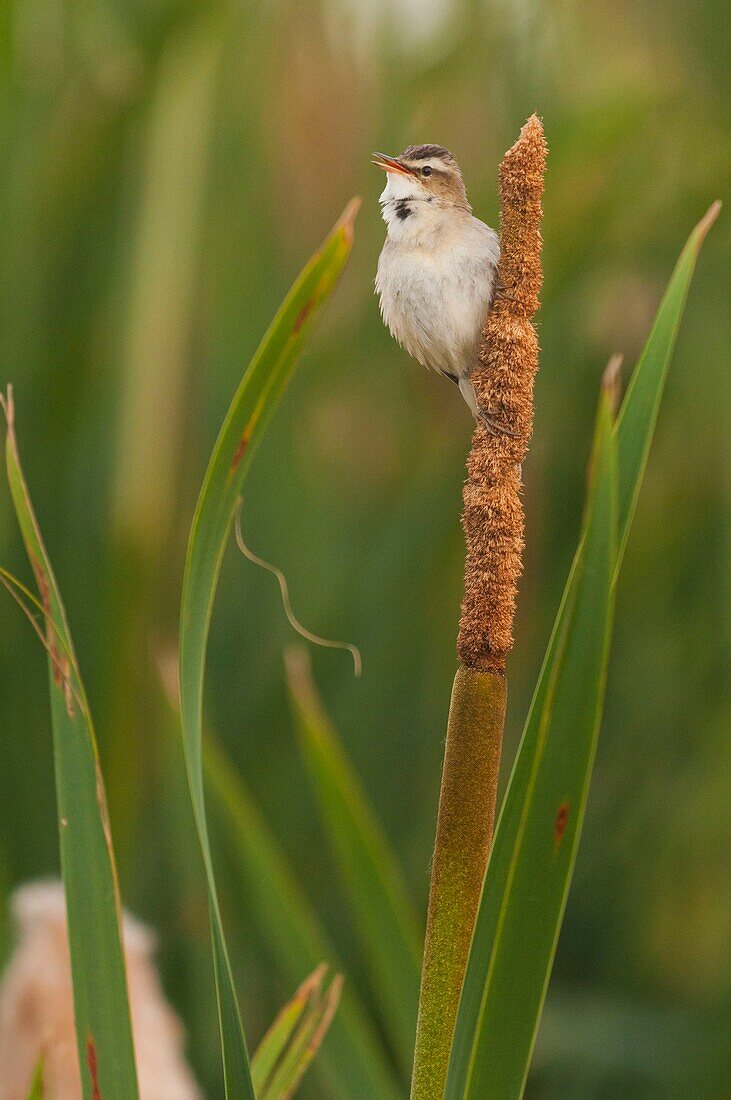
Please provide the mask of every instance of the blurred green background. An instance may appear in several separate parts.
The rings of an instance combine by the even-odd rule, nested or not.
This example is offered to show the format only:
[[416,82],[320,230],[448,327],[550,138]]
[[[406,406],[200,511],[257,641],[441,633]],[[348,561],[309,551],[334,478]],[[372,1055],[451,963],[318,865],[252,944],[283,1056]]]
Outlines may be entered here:
[[[731,162],[728,17],[721,0],[553,0],[251,0],[228,4],[145,0],[6,0],[1,5],[0,382],[15,384],[18,435],[27,476],[68,609],[98,728],[125,904],[158,928],[165,985],[188,1027],[191,1058],[209,1097],[221,1096],[204,895],[178,770],[172,776],[154,655],[174,643],[186,537],[207,457],[242,371],[289,284],[353,193],[365,196],[352,261],[254,463],[243,511],[247,542],[287,572],[297,613],[313,630],[359,643],[365,675],[355,682],[347,655],[315,650],[314,669],[328,707],[388,830],[422,912],[425,902],[461,587],[460,493],[470,418],[454,389],[406,359],[380,324],[372,280],[384,233],[376,200],[383,183],[368,154],[422,141],[446,144],[460,160],[476,214],[497,224],[496,165],[531,110],[542,115],[551,151],[545,203],[545,270],[534,442],[524,470],[527,548],[512,657],[505,764],[511,761],[576,540],[598,378],[611,351],[634,361],[683,240],[713,199],[727,196]],[[530,1098],[728,1097],[731,966],[728,697],[723,690],[728,497],[729,216],[725,212],[704,249],[677,351],[621,583],[605,722],[582,847],[528,1092]],[[363,965],[295,747],[283,685],[282,649],[293,640],[273,580],[231,551],[224,565],[209,654],[208,716],[289,856],[364,995]],[[5,886],[58,871],[45,657],[17,608],[4,599],[0,635],[0,866]],[[276,969],[222,858],[221,876],[248,1034],[256,1040],[292,986]],[[6,489],[0,493],[0,561],[28,576]],[[327,1096],[314,1074],[302,1096]]]

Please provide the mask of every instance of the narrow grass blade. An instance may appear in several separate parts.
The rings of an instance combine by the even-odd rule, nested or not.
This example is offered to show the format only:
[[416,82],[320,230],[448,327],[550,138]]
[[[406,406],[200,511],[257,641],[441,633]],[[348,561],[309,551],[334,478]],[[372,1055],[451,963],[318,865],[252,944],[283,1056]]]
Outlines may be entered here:
[[373,809],[352,768],[337,735],[322,708],[311,679],[304,651],[292,650],[287,659],[288,681],[300,749],[308,768],[329,839],[332,844],[369,967],[375,994],[388,1024],[387,1032],[407,1073],[410,1069],[413,1054],[423,937],[396,860],[381,829]]
[[618,498],[619,547],[617,569],[621,563],[638,499],[657,420],[665,382],[700,249],[721,208],[720,202],[715,202],[693,230],[680,256],[655,318],[649,338],[635,368],[620,411],[617,424]]
[[477,921],[456,1025],[445,1097],[451,1100],[505,1100],[521,1096],[574,866],[600,724],[613,605],[613,582],[616,548],[616,448],[610,399],[603,390],[592,457],[593,475],[588,502],[582,553],[544,707],[534,715],[535,728],[526,733],[534,746],[525,785],[511,788],[495,839]]
[[212,453],[198,501],[190,535],[182,593],[179,660],[181,717],[185,758],[195,820],[207,876],[226,1094],[230,1100],[254,1100],[247,1051],[219,910],[205,813],[202,758],[202,716],[205,657],[213,602],[223,554],[239,496],[254,447],[287,382],[312,320],[335,286],[351,249],[357,203],[351,203],[330,236],[300,274],[262,341],[237,390]]
[[293,1038],[303,1017],[311,1007],[313,1001],[321,992],[324,975],[327,969],[326,964],[321,964],[300,986],[291,1000],[284,1005],[261,1041],[256,1051],[251,1063],[252,1079],[256,1095],[260,1097],[266,1084],[271,1078],[274,1070]]
[[[564,646],[576,604],[576,591],[583,568],[584,543],[580,544],[562,597],[503,804],[488,870],[456,1025],[445,1100],[461,1100],[471,1095],[467,1090],[481,1046],[486,1009],[487,985],[500,948],[495,942],[498,912],[513,881],[507,874],[513,866],[510,857],[521,837],[523,805],[533,782],[543,737],[543,716],[555,709],[556,671],[565,659]],[[615,580],[625,548],[652,439],[667,372],[700,247],[720,208],[715,203],[691,234],[677,264],[658,311],[657,317],[627,392],[614,430],[617,454],[617,551],[615,563]],[[484,1094],[485,1100],[515,1100],[522,1092],[546,986],[533,1001],[533,1020],[518,1059],[517,1078],[510,1086],[491,1084]],[[504,992],[506,1006],[519,1004],[525,995],[516,980],[510,993]],[[549,977],[553,948],[545,961],[544,982]],[[558,936],[563,909],[559,910],[553,935]]]
[[[248,907],[281,973],[293,983],[300,980],[303,972],[325,960],[338,970],[342,969],[334,949],[294,876],[291,868],[255,804],[221,748],[212,738],[208,738],[204,755],[206,787],[210,808],[221,828],[240,878],[234,881],[236,896],[246,898]],[[401,1092],[357,995],[346,981],[339,1009],[315,1067],[334,1096],[375,1097],[384,1100],[398,1100]]]
[[308,1003],[296,1029],[292,1031],[289,1040],[262,1091],[256,1094],[260,1100],[288,1100],[297,1090],[306,1072],[318,1051],[336,1013],[342,990],[343,982],[341,974],[335,976],[325,992],[322,988],[324,972],[321,970],[309,992]]
[[7,420],[6,457],[8,479],[21,532],[39,590],[44,642],[49,654],[49,675],[62,874],[65,885],[78,1050],[85,1100],[101,1096],[108,1100],[133,1100],[138,1095],[124,962],[120,939],[120,903],[104,789],[91,715],[79,670],[60,592],[42,539],[20,463],[14,427],[12,391],[3,402]]

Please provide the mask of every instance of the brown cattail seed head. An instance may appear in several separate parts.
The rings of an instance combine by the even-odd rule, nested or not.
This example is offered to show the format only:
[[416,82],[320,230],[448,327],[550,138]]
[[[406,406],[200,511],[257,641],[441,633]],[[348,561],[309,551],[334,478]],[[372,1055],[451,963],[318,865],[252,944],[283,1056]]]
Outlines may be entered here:
[[498,289],[482,335],[479,357],[481,365],[473,377],[479,405],[515,435],[493,434],[479,421],[473,436],[464,495],[463,525],[466,541],[465,587],[457,649],[460,659],[466,667],[502,672],[511,646],[517,582],[522,570],[524,518],[520,495],[520,466],[527,452],[532,429],[534,380],[538,365],[538,339],[530,319],[537,310],[542,279],[540,218],[547,149],[540,120],[534,115],[526,122],[516,143],[505,155],[500,170],[501,226],[501,252]]

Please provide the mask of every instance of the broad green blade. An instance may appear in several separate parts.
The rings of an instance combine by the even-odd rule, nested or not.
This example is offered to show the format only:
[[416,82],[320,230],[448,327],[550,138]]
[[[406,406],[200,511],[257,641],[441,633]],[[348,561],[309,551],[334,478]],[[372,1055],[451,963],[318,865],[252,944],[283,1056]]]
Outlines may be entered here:
[[138,1095],[124,961],[120,941],[120,903],[104,789],[93,725],[59,589],[41,535],[20,464],[13,420],[12,392],[4,402],[8,425],[6,443],[7,473],[19,525],[38,587],[43,614],[42,630],[49,655],[49,676],[62,873],[65,886],[77,1040],[85,1100],[134,1100]]
[[616,552],[616,447],[610,398],[602,391],[592,460],[593,474],[587,509],[582,553],[574,575],[574,584],[543,705],[525,736],[533,748],[526,768],[520,770],[521,783],[511,786],[495,839],[477,920],[456,1024],[445,1096],[451,1100],[508,1100],[522,1094],[574,865],[600,724],[613,605],[613,581]]
[[[204,754],[206,788],[211,811],[223,829],[240,879],[234,882],[236,897],[245,897],[249,911],[283,976],[293,983],[301,980],[303,973],[325,960],[336,970],[343,970],[335,951],[306,898],[303,894],[283,853],[241,780],[215,740],[208,738]],[[346,980],[340,1006],[316,1063],[316,1069],[330,1089],[327,1095],[377,1097],[381,1100],[397,1100],[402,1094],[357,995]]]
[[252,1079],[257,1097],[261,1097],[265,1084],[269,1081],[276,1066],[295,1035],[303,1016],[311,1007],[313,999],[320,993],[326,966],[323,964],[316,969],[300,986],[291,1000],[284,1005],[258,1046],[251,1063]]
[[419,991],[419,980],[423,936],[394,855],[382,831],[374,811],[315,692],[304,652],[294,649],[287,660],[288,682],[301,752],[307,764],[328,837],[332,845],[347,894],[349,908],[355,920],[372,978],[373,988],[387,1023],[387,1033],[407,1074],[411,1070]]
[[[483,994],[489,968],[495,965],[495,951],[491,951],[496,929],[496,908],[511,885],[506,875],[511,865],[509,856],[519,842],[522,808],[534,774],[543,715],[552,704],[557,668],[563,659],[563,646],[585,550],[580,544],[561,601],[526,722],[526,726],[502,806],[473,941],[454,1038],[446,1095],[447,1100],[466,1097],[465,1085],[469,1067],[479,1047],[478,1020],[483,1010]],[[621,562],[645,468],[667,372],[700,247],[720,208],[715,203],[691,234],[677,264],[658,311],[657,318],[629,385],[615,429],[617,457],[617,548],[615,578]],[[487,1090],[484,1100],[514,1100],[521,1095],[543,1000],[542,994],[531,1004],[533,1019],[527,1028],[527,1042],[520,1054],[523,1063],[518,1086],[513,1091]],[[544,964],[546,982],[553,957],[552,950]],[[522,999],[521,987],[514,985],[512,999]],[[561,910],[555,928],[556,938],[560,927]]]
[[27,1095],[27,1100],[43,1100],[44,1095],[43,1074],[43,1058],[41,1057],[38,1062],[33,1078],[30,1089]]
[[219,910],[205,811],[202,760],[202,717],[205,658],[213,602],[221,564],[236,505],[253,452],[293,370],[299,350],[317,312],[334,288],[351,250],[357,202],[351,203],[327,240],[302,271],[279,310],[242,379],[215,444],[197,504],[189,540],[182,594],[179,651],[180,704],[185,760],[195,820],[207,877],[226,1095],[231,1100],[254,1100],[245,1040]]

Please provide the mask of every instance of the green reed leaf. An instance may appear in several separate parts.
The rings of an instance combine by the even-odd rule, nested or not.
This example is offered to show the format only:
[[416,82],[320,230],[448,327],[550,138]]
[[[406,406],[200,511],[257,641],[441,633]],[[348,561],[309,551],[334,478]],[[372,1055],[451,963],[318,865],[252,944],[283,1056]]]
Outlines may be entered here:
[[[236,897],[246,897],[249,911],[280,972],[292,983],[299,981],[303,972],[325,960],[338,971],[343,969],[335,951],[310,904],[304,895],[285,856],[242,781],[215,740],[208,737],[204,753],[206,789],[211,811],[219,825],[233,857],[232,887]],[[333,1094],[339,1096],[376,1096],[381,1100],[398,1100],[400,1090],[360,1000],[346,980],[339,1009],[329,1031],[327,1041],[316,1062],[316,1069]]]
[[[567,793],[571,777],[577,790],[576,759],[583,759],[588,787],[596,735],[587,706],[591,686],[587,677],[583,695],[566,675],[567,661],[575,662],[576,613],[585,611],[588,543],[588,530],[577,551],[561,601],[503,803],[485,881],[455,1029],[445,1100],[515,1100],[522,1096],[578,846],[583,800],[571,802]],[[667,373],[700,247],[720,208],[716,202],[692,232],[676,266],[627,391],[615,428],[617,479],[617,545],[614,564],[614,581],[621,563],[645,469]],[[547,850],[546,832],[553,810],[553,837],[559,832],[563,886],[557,873],[557,855]],[[529,974],[516,946],[521,935],[533,968]],[[524,865],[516,859],[528,842],[530,862]],[[583,704],[583,739],[578,735],[579,703]],[[532,881],[526,884],[525,866],[533,873]],[[549,815],[545,821],[534,820],[539,812]],[[569,745],[566,740],[573,729],[576,739]],[[553,793],[553,803],[545,802],[545,793]],[[534,810],[524,814],[527,799]],[[604,601],[605,615],[610,611],[610,602]],[[593,495],[599,491],[595,473]],[[549,784],[563,780],[563,788]]]
[[189,539],[181,604],[179,666],[181,719],[186,766],[196,826],[204,860],[208,890],[226,1091],[229,1100],[254,1100],[247,1051],[219,909],[205,812],[202,757],[202,714],[205,659],[212,608],[223,554],[244,478],[254,450],[290,376],[313,319],[337,283],[352,246],[353,225],[358,203],[352,202],[324,244],[302,271],[283,303],[245,373],[229,409],[212,454],[199,497]]
[[120,938],[120,902],[105,795],[92,720],[59,588],[42,538],[20,462],[14,426],[13,398],[10,389],[3,403],[7,419],[6,460],[8,480],[21,532],[39,592],[40,620],[33,620],[48,652],[50,695],[62,874],[65,886],[77,1040],[84,1098],[90,1100],[101,1095],[107,1100],[133,1100],[138,1094],[124,961]]
[[261,1097],[264,1087],[271,1078],[275,1068],[292,1040],[313,998],[314,986],[322,983],[322,978],[325,967],[321,966],[302,983],[291,1000],[285,1004],[262,1039],[252,1059],[251,1066],[252,1080],[257,1097]]
[[[294,1026],[290,1026],[290,1021],[279,1023],[282,1019],[281,1013],[261,1045],[268,1045],[267,1055],[270,1060],[275,1046],[279,1047],[276,1058],[272,1064],[261,1088],[257,1090],[258,1100],[288,1100],[296,1092],[303,1077],[321,1046],[336,1013],[342,990],[342,975],[336,975],[326,990],[322,989],[326,966],[320,966],[302,985],[295,998],[300,1000],[303,1008]],[[267,1043],[272,1032],[277,1033],[273,1043]],[[258,1052],[253,1064],[258,1062]]]
[[699,252],[707,234],[720,213],[721,203],[716,201],[693,230],[681,254],[657,312],[650,335],[632,375],[617,421],[619,547],[617,569],[621,563],[635,511],[654,433],[665,383]]
[[616,548],[616,448],[610,399],[602,392],[592,460],[593,473],[587,508],[582,552],[543,707],[534,713],[534,723],[525,734],[533,748],[526,766],[515,772],[495,837],[474,933],[455,1030],[445,1097],[484,1100],[520,1096],[531,1053],[577,851],[600,724],[613,605],[613,582]]

